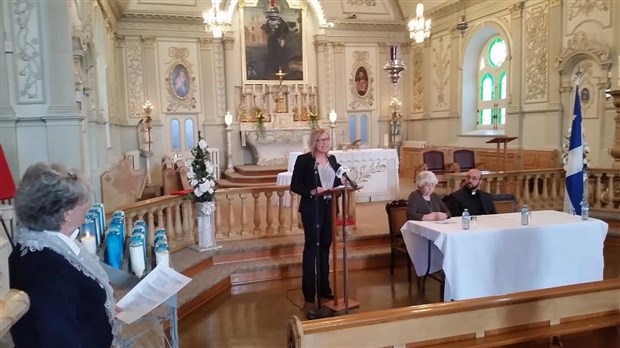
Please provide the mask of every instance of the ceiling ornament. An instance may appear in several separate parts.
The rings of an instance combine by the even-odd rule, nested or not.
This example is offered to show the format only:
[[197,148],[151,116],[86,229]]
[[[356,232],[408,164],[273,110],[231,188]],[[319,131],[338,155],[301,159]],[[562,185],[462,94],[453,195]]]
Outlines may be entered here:
[[460,19],[456,26],[456,28],[459,32],[461,37],[463,37],[465,33],[469,26],[467,20],[466,22],[465,4],[463,1],[463,15],[460,16]]
[[416,5],[416,17],[409,21],[408,27],[410,34],[410,38],[413,39],[418,43],[422,43],[425,39],[430,37],[431,21],[430,19],[424,19],[424,6],[421,2]]

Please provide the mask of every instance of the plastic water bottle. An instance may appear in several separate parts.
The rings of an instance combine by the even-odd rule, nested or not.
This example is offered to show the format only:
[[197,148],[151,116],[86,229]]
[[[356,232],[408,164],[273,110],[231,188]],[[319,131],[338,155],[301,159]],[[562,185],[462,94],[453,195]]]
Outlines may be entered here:
[[584,220],[588,220],[589,214],[589,203],[586,201],[588,200],[582,200],[581,204],[580,202],[581,208],[581,219]]
[[470,226],[471,217],[468,211],[468,209],[464,209],[463,213],[462,214],[462,228],[463,230],[467,230],[471,227]]
[[528,225],[529,223],[530,218],[530,214],[529,210],[526,205],[523,205],[522,209],[521,210],[521,224],[524,225]]

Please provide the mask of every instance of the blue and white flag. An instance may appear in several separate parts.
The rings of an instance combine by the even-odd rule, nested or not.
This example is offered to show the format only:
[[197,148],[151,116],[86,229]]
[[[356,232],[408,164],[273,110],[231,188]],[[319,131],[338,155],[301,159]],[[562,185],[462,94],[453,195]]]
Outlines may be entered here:
[[581,215],[581,202],[583,198],[584,190],[584,150],[582,124],[582,116],[579,93],[579,89],[577,84],[576,88],[574,110],[569,142],[569,147],[566,168],[565,196],[564,197],[564,211],[567,212],[572,209],[577,215]]

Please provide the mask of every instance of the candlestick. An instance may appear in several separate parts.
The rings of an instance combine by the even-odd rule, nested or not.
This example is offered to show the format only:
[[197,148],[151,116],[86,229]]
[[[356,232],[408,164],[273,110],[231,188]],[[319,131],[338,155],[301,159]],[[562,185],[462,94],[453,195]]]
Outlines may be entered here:
[[87,233],[83,235],[80,239],[81,242],[84,246],[86,250],[95,255],[96,255],[96,239],[94,235],[91,235],[88,231]]
[[389,138],[387,133],[386,132],[383,136],[383,139],[384,147],[388,147],[389,145]]
[[390,59],[392,60],[396,60],[397,58],[397,47],[398,46],[394,45],[390,47]]

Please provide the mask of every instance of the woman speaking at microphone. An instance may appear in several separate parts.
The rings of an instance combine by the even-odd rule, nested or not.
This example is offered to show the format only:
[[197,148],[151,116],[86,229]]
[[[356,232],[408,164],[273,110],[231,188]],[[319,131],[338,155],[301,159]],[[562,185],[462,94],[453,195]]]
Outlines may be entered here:
[[[333,155],[329,155],[330,143],[329,133],[325,130],[318,128],[311,132],[308,146],[312,151],[298,156],[295,163],[290,186],[291,191],[301,196],[299,210],[304,228],[305,240],[302,263],[302,291],[306,302],[315,303],[317,292],[321,298],[334,299],[329,283],[329,252],[332,242],[332,221],[331,210],[332,200],[330,195],[321,193],[343,184],[335,174],[341,166]],[[319,285],[315,283],[317,277]]]

